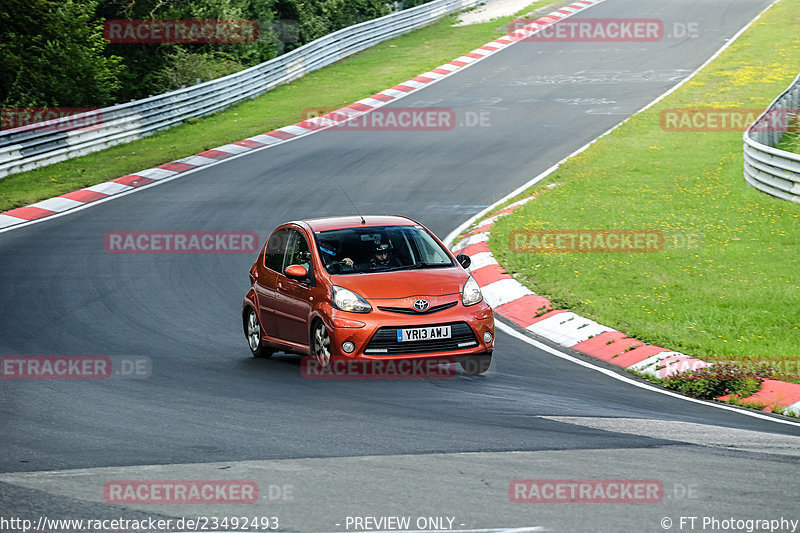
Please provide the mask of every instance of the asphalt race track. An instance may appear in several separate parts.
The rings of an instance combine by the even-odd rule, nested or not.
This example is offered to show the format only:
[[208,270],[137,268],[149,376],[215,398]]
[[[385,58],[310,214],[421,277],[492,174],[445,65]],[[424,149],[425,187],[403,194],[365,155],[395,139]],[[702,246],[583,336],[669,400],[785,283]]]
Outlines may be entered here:
[[[301,377],[299,358],[280,354],[269,360],[252,359],[242,332],[240,310],[253,254],[107,254],[102,243],[105,232],[116,230],[256,230],[262,242],[279,222],[309,217],[353,213],[339,183],[365,214],[402,214],[418,219],[443,238],[461,223],[634,112],[689,75],[769,3],[765,0],[608,0],[579,14],[579,18],[656,18],[664,20],[668,35],[659,42],[611,43],[519,43],[394,104],[390,107],[452,107],[463,127],[433,132],[328,130],[199,170],[185,177],[61,217],[0,234],[0,354],[144,356],[152,360],[152,377],[139,380],[2,380],[0,392],[0,516],[67,518],[219,516],[278,516],[285,531],[346,531],[346,516],[376,516],[453,517],[452,530],[538,527],[553,531],[661,531],[664,516],[678,531],[680,516],[752,519],[800,519],[796,502],[800,457],[800,427],[656,393],[557,357],[506,333],[498,333],[493,369],[483,377],[436,380],[308,380]],[[103,484],[120,479],[256,479],[263,495],[259,504],[234,506],[161,505],[115,506],[103,502]],[[660,504],[510,503],[508,485],[514,479],[659,479],[666,493]],[[673,23],[698,23],[696,38],[669,38]],[[484,127],[466,127],[463,122],[482,112]],[[266,486],[292,487],[271,499]]]

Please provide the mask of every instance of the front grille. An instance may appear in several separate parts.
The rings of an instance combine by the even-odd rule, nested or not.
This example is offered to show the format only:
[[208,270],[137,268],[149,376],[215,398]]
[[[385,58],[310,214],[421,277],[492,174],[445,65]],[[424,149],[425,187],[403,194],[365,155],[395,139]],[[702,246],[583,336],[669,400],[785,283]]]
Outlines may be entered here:
[[378,309],[389,312],[414,315],[422,315],[434,313],[440,311],[454,307],[459,302],[455,301],[431,307],[426,310],[421,312],[411,308],[388,307],[378,306]]
[[397,330],[422,326],[409,326],[383,327],[379,328],[370,341],[363,352],[368,355],[398,355],[454,351],[472,348],[479,344],[470,326],[464,322],[446,324],[433,324],[425,325],[426,327],[451,325],[451,338],[447,339],[406,342],[397,342]]

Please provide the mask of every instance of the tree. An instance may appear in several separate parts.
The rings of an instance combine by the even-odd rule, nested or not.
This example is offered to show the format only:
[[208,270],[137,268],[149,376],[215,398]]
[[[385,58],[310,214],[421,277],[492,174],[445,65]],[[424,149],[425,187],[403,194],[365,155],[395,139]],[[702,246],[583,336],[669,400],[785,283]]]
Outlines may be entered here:
[[195,83],[196,77],[204,81],[264,62],[277,56],[283,48],[273,27],[274,0],[102,0],[97,14],[105,19],[148,20],[154,21],[167,20],[235,20],[258,21],[258,37],[254,42],[214,43],[130,43],[112,43],[108,50],[123,57],[127,68],[122,77],[123,85],[120,95],[122,100],[137,99]]
[[5,0],[6,7],[0,14],[0,99],[4,106],[34,106],[95,107],[113,104],[120,85],[119,76],[123,69],[119,56],[105,56],[106,43],[102,34],[102,23],[94,19],[97,2],[93,0]]

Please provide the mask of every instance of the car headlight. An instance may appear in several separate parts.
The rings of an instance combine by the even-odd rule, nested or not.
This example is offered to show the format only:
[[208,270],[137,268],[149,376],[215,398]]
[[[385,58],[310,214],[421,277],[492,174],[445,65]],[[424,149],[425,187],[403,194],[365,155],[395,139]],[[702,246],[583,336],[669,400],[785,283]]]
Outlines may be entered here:
[[364,313],[370,312],[372,309],[371,305],[361,296],[354,292],[339,286],[333,286],[333,305],[338,309],[351,312]]
[[475,280],[470,275],[464,286],[462,293],[462,302],[464,306],[469,306],[482,302],[483,296],[479,286]]

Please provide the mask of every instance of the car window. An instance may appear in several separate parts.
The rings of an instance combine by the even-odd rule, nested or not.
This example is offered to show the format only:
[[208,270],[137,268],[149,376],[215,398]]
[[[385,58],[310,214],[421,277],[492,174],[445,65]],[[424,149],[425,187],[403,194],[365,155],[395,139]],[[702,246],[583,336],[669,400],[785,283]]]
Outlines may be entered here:
[[287,249],[286,260],[283,266],[284,270],[288,265],[299,265],[304,266],[310,273],[311,269],[311,256],[308,244],[304,236],[298,230],[290,230],[289,235],[289,239]]
[[283,260],[287,246],[290,229],[281,229],[274,232],[269,238],[266,249],[264,263],[266,267],[277,272],[282,272]]
[[419,261],[426,264],[433,265],[447,264],[451,266],[452,262],[449,256],[436,241],[432,238],[428,232],[420,228],[411,228],[404,233],[408,237],[413,238],[416,249],[420,256]]

